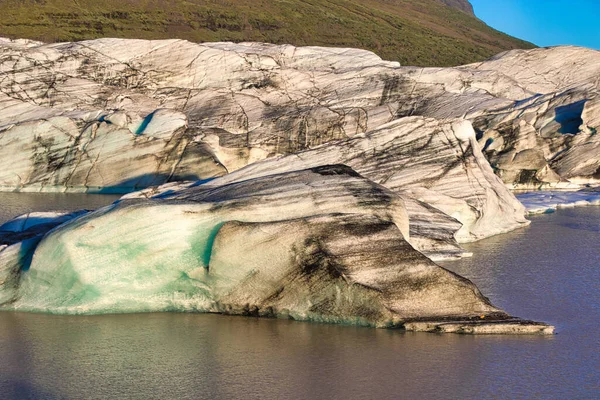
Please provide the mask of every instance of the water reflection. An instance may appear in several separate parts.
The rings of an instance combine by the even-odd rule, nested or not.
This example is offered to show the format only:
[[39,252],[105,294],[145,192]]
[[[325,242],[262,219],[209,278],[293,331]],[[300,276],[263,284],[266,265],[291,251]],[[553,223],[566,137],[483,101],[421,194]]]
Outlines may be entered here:
[[6,193],[0,192],[0,223],[5,222],[17,216],[33,211],[74,211],[82,209],[88,209],[93,210],[109,204],[119,199],[120,195],[99,195],[77,194],[51,193]]
[[408,398],[454,395],[463,398],[471,398],[485,387],[494,388],[497,381],[491,374],[493,366],[528,362],[510,357],[510,349],[538,347],[542,351],[552,345],[552,337],[476,337],[406,333],[394,331],[225,316],[184,314],[148,314],[83,317],[67,317],[11,313],[0,313],[0,360],[0,393],[12,393],[15,399],[29,393],[50,395],[61,398],[195,398],[218,399],[245,398],[388,398],[396,395]]

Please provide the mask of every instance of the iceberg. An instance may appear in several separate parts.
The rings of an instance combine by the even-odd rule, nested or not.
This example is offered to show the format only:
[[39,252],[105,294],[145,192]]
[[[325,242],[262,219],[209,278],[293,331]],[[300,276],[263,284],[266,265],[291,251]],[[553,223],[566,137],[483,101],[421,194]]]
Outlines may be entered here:
[[557,209],[562,208],[570,208],[579,206],[600,205],[600,191],[594,190],[582,190],[578,191],[541,191],[529,192],[517,194],[517,197],[526,208],[529,214],[536,214],[553,212]]
[[[364,178],[346,166],[333,165],[280,173],[207,187],[196,185],[172,193],[166,198],[128,198],[96,211],[80,215],[48,231],[34,248],[28,268],[12,269],[13,283],[8,292],[0,286],[4,300],[0,309],[63,314],[88,314],[161,311],[207,312],[384,327],[400,327],[413,330],[483,333],[490,332],[545,334],[553,332],[553,327],[511,317],[490,303],[471,282],[437,265],[410,245],[410,227],[405,204],[401,198],[388,189]],[[20,259],[13,257],[11,266],[18,264]]]

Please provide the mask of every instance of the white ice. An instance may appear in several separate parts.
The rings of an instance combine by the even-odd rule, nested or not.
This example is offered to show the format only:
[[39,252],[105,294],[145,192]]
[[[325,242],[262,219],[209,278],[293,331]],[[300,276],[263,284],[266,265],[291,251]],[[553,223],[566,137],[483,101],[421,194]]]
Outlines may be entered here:
[[536,191],[517,194],[516,196],[527,209],[528,214],[536,214],[553,212],[559,208],[569,208],[579,206],[600,205],[600,192],[596,191]]

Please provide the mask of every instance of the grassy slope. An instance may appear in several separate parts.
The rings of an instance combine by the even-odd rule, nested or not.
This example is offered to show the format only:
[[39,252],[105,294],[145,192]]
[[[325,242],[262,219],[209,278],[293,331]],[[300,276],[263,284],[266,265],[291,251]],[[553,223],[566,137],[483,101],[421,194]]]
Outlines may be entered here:
[[404,65],[446,66],[463,64],[482,60],[501,51],[513,48],[532,48],[532,44],[516,39],[492,29],[479,20],[458,10],[447,7],[435,0],[1,0],[0,5],[0,36],[48,41],[71,41],[104,37],[143,38],[149,39],[180,38],[197,42],[208,41],[259,41],[300,45],[342,46],[370,49],[386,59],[399,61]]

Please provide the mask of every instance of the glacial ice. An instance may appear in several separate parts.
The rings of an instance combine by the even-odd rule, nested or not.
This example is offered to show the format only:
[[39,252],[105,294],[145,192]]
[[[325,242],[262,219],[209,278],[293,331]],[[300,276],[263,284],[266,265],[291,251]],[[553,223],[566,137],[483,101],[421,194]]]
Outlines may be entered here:
[[[513,186],[577,186],[597,183],[599,167],[598,58],[599,52],[572,47],[508,52],[482,63],[453,68],[405,68],[362,50],[268,45],[256,43],[192,43],[177,40],[161,41],[104,39],[86,42],[50,44],[0,40],[5,56],[0,68],[7,78],[0,83],[0,160],[12,160],[0,169],[0,190],[45,191],[127,191],[174,181],[203,180],[193,184],[172,184],[133,195],[110,207],[77,217],[57,227],[40,216],[37,223],[26,217],[7,225],[0,244],[0,302],[4,308],[59,313],[94,313],[172,310],[279,316],[385,326],[416,317],[502,315],[471,283],[436,266],[429,258],[460,257],[466,254],[456,241],[472,241],[525,226],[524,209],[494,173]],[[413,329],[467,329],[461,323],[443,328],[427,320]],[[573,103],[577,115],[562,120],[560,112]],[[14,71],[14,59],[24,67]],[[493,170],[479,147],[493,162]],[[559,133],[565,124],[571,132]]]
[[0,226],[0,237],[9,233],[22,233],[31,229],[39,225],[48,225],[57,226],[88,212],[83,210],[82,211],[70,212],[58,212],[54,211],[48,212],[31,212],[17,217],[1,225]]
[[4,304],[3,309],[69,314],[156,311],[199,311],[289,317],[296,319],[355,323],[387,327],[408,318],[500,314],[471,282],[439,267],[413,248],[405,239],[410,235],[404,202],[392,192],[363,178],[347,167],[330,166],[273,175],[211,188],[192,199],[125,199],[118,203],[74,219],[50,231],[37,246],[29,269],[21,272],[17,292],[11,292],[12,300]]
[[582,190],[580,191],[536,191],[517,194],[517,197],[526,208],[529,214],[536,214],[552,212],[560,208],[570,208],[579,206],[600,205],[600,192],[596,191],[590,191]]
[[480,144],[494,142],[484,150],[505,183],[521,188],[559,187],[594,183],[599,164],[600,136],[593,134],[600,128],[599,80],[600,51],[570,46],[504,52],[484,62],[451,68],[416,68],[384,60],[365,50],[274,45],[259,43],[192,43],[181,40],[148,41],[104,38],[85,42],[44,44],[40,42],[0,40],[0,71],[7,78],[0,81],[0,160],[8,153],[14,161],[0,170],[0,190],[65,191],[130,190],[180,179],[202,179],[222,175],[266,158],[295,153],[341,139],[357,137],[377,129],[394,120],[413,115],[439,119],[463,118],[472,122],[481,134]]
[[13,310],[74,314],[158,311],[197,311],[280,316],[288,316],[297,319],[355,323],[384,326],[402,318],[460,314],[489,314],[500,311],[489,305],[472,284],[438,267],[407,245],[396,226],[371,216],[352,214],[327,214],[307,219],[295,219],[269,223],[245,223],[236,221],[235,211],[229,211],[226,223],[224,213],[211,211],[215,204],[176,203],[164,201],[143,201],[130,204],[125,202],[82,217],[51,232],[37,247],[30,270],[22,272],[17,299],[6,307]]
[[343,164],[352,168],[366,178],[381,184],[404,198],[412,198],[433,207],[463,224],[453,234],[458,242],[467,242],[506,232],[530,223],[524,218],[525,209],[502,183],[483,156],[476,141],[474,129],[467,120],[438,120],[420,117],[408,117],[393,121],[363,135],[322,145],[312,149],[285,156],[272,158],[254,163],[197,187],[192,191],[201,191],[206,187],[236,182],[267,175],[328,164]]
[[32,256],[43,235],[55,227],[87,213],[87,211],[80,211],[76,212],[32,212],[18,217],[0,226],[0,305],[14,301],[17,295],[21,272],[29,269]]
[[196,305],[188,310],[206,310],[209,304],[208,299],[204,294],[206,290],[198,274],[205,265],[206,249],[201,245],[208,241],[216,223],[211,217],[190,218],[184,211],[165,206],[160,210],[150,208],[147,213],[140,212],[137,207],[127,208],[129,212],[119,212],[123,207],[112,206],[90,214],[71,223],[61,226],[45,238],[36,250],[29,271],[22,273],[19,291],[19,298],[11,307],[18,310],[64,313],[86,313],[133,312],[167,310],[184,310],[191,301]]
[[[418,251],[408,242],[411,232],[405,202],[392,191],[362,177],[347,166],[332,165],[270,175],[217,185],[185,185],[179,190],[171,185],[169,197],[151,199],[130,197],[96,211],[82,214],[55,228],[47,224],[34,225],[20,232],[37,235],[4,248],[0,255],[0,309],[65,314],[88,314],[161,311],[204,312],[274,317],[384,327],[403,326],[407,329],[475,333],[493,332],[549,334],[553,328],[545,324],[527,322],[511,317],[491,304],[470,281],[440,267]],[[26,227],[21,218],[7,224],[18,229]]]

